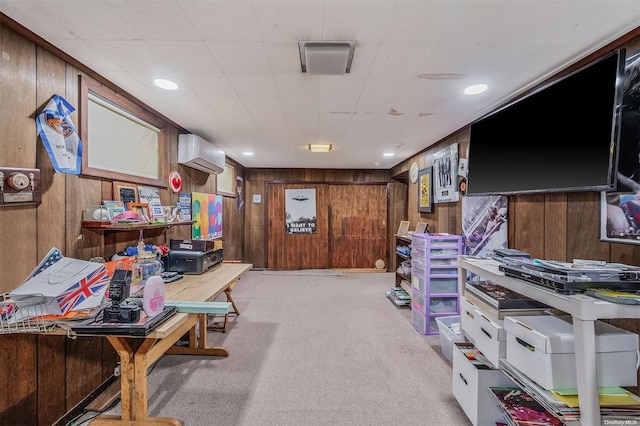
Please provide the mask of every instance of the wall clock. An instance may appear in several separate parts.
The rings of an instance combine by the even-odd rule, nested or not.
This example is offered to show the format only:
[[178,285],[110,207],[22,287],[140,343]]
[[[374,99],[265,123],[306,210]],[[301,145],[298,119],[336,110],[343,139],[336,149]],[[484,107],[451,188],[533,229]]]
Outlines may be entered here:
[[409,175],[411,183],[416,183],[418,179],[419,167],[418,163],[417,162],[413,162],[410,167],[409,171]]

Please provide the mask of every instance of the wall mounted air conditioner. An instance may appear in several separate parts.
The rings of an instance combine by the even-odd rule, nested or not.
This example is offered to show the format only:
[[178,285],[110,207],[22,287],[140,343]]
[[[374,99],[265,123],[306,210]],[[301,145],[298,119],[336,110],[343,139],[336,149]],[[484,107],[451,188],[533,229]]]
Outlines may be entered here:
[[219,174],[224,171],[225,159],[225,153],[214,145],[198,136],[193,134],[180,134],[178,144],[178,162],[182,164],[210,174]]

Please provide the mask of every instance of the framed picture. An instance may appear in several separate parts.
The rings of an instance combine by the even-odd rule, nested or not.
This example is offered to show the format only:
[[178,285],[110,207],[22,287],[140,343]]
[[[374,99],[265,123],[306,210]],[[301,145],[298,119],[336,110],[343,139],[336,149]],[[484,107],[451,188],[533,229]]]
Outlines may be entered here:
[[114,196],[114,200],[123,202],[124,206],[128,207],[129,203],[139,203],[138,193],[138,189],[137,185],[132,184],[123,182],[113,182]]
[[459,201],[459,193],[457,189],[458,157],[458,144],[454,143],[448,147],[435,153],[434,152],[433,176],[434,174],[433,191],[433,195],[436,203],[447,202],[455,202]]
[[164,213],[161,202],[158,188],[140,185],[138,185],[138,195],[140,203],[147,203],[151,214],[150,218],[156,221],[163,221],[164,217]]
[[148,203],[135,203],[131,202],[129,203],[128,204],[128,210],[136,213],[141,217],[146,220],[146,221],[151,222],[151,217],[152,217],[150,212]]
[[640,245],[640,192],[601,192],[600,209],[600,240],[602,241],[623,243]]
[[397,235],[407,235],[409,228],[410,222],[408,221],[401,221],[397,232]]
[[433,209],[432,190],[432,167],[427,167],[427,168],[420,170],[418,176],[418,211],[422,213],[431,213]]
[[416,228],[414,232],[420,234],[425,233],[427,229],[428,225],[426,222],[418,222]]

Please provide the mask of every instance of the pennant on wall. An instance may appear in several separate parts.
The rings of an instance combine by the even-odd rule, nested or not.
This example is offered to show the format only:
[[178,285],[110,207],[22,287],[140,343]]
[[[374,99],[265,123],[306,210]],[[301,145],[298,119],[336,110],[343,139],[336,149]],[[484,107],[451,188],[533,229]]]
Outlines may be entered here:
[[54,168],[56,172],[60,172],[79,175],[81,171],[82,155],[82,143],[74,126],[69,115],[76,109],[58,94],[53,96],[42,112],[36,117],[36,121],[38,132],[48,153]]

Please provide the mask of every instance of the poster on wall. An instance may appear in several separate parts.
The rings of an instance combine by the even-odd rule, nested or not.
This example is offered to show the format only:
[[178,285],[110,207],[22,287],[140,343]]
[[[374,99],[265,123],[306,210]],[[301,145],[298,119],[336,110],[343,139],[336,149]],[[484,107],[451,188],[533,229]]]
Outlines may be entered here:
[[191,195],[191,211],[193,223],[192,226],[192,239],[213,239],[222,237],[222,204],[223,200],[221,195],[217,195],[193,192]]
[[311,189],[285,189],[285,214],[286,230],[287,234],[313,234],[317,233],[316,192],[315,188]]
[[458,157],[458,144],[456,143],[434,154],[433,174],[434,192],[434,198],[436,203],[447,202],[457,202],[459,199],[459,192],[457,191]]
[[499,195],[494,196],[462,196],[462,220],[463,254],[473,256],[486,257],[492,253],[495,249],[502,248],[508,248],[508,229],[507,225],[508,201],[508,197]]
[[623,85],[622,117],[620,130],[619,157],[617,173],[617,192],[602,192],[600,199],[600,240],[604,241],[634,244],[640,244],[640,50],[628,56],[625,66],[625,77]]

